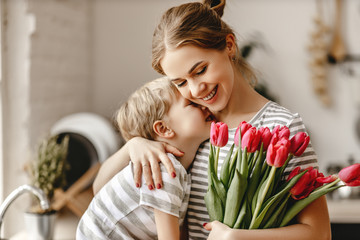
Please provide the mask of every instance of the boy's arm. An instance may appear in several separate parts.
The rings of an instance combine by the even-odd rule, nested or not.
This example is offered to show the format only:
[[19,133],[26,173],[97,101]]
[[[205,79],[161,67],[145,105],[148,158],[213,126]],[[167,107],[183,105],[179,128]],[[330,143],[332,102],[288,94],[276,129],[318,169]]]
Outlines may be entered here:
[[176,173],[172,163],[166,153],[171,153],[176,156],[180,157],[184,155],[184,154],[176,148],[166,143],[148,140],[140,137],[134,137],[127,142],[123,147],[105,161],[100,168],[99,172],[93,184],[94,195],[116,174],[129,164],[129,160],[133,161],[134,180],[134,184],[140,188],[142,175],[143,174],[146,184],[153,189],[158,186],[162,186],[162,180],[160,171],[159,162],[162,162],[171,176],[176,177],[171,173]]
[[176,216],[169,214],[166,213],[154,208],[155,219],[157,232],[158,234],[158,239],[161,240],[179,240],[180,238],[179,220]]
[[102,187],[114,176],[120,171],[128,165],[129,163],[130,158],[128,152],[127,146],[126,143],[123,147],[105,161],[103,162],[97,175],[93,183],[93,189],[94,195],[98,192],[99,192]]
[[188,240],[189,238],[188,227],[187,214],[186,216],[181,227],[180,228],[180,239],[183,240]]
[[323,196],[313,202],[297,215],[297,224],[279,228],[253,230],[231,229],[227,226],[216,221],[206,224],[205,228],[212,231],[211,232],[208,239],[230,239],[234,240],[238,239],[255,240],[260,240],[275,239],[279,240],[283,239],[290,240],[311,240],[315,239],[320,240],[331,240],[331,232],[329,216],[325,196]]

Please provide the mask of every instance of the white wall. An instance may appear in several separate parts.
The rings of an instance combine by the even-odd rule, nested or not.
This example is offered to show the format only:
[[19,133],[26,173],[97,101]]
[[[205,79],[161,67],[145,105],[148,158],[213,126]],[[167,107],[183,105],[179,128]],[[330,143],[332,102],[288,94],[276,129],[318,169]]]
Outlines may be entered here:
[[31,47],[30,62],[31,60],[30,77],[31,81],[29,90],[30,112],[29,125],[30,143],[36,142],[47,133],[56,121],[65,116],[82,111],[90,111],[92,106],[91,95],[92,84],[91,63],[92,56],[91,45],[91,27],[90,12],[91,8],[88,0],[68,1],[59,1],[53,0],[49,1],[33,0],[29,2],[29,7],[28,11],[35,16],[36,22],[35,30],[30,39]]
[[179,0],[154,0],[150,1],[146,0],[139,0],[135,1],[125,0],[120,1],[116,0],[111,0],[99,1],[94,1],[93,14],[95,20],[94,25],[93,37],[94,45],[94,76],[94,80],[93,99],[95,111],[106,116],[111,116],[119,106],[122,101],[126,100],[131,93],[142,84],[159,76],[151,67],[151,41],[153,30],[163,11],[172,6],[184,2]]
[[[27,123],[29,114],[28,90],[29,82],[29,67],[30,63],[28,57],[30,49],[30,44],[28,39],[32,31],[33,21],[33,16],[26,14],[27,4],[25,1],[14,1],[3,6],[6,10],[6,14],[7,23],[3,30],[4,35],[3,37],[4,43],[2,57],[4,69],[3,70],[2,96],[3,112],[3,122],[4,126],[3,133],[3,149],[4,187],[4,196],[6,196],[14,189],[27,181],[20,165],[27,156],[29,143]],[[25,207],[19,200],[9,208],[5,217],[2,229],[4,233],[2,237],[6,236],[10,229],[15,228],[22,225],[19,220],[20,216],[18,210]],[[14,224],[19,222],[21,224]]]
[[[342,73],[339,66],[329,67],[329,85],[333,102],[333,106],[329,108],[324,107],[313,91],[308,64],[310,60],[306,47],[310,44],[310,32],[314,30],[313,19],[316,13],[315,0],[297,0],[293,1],[283,0],[227,0],[224,18],[235,30],[239,35],[240,39],[247,39],[255,30],[262,33],[267,45],[267,50],[256,50],[250,58],[250,62],[259,70],[271,91],[278,99],[280,103],[295,112],[299,112],[310,131],[314,147],[317,152],[322,170],[331,162],[344,162],[351,154],[360,162],[360,142],[356,137],[354,131],[355,118],[360,114],[352,99],[350,82],[356,78],[351,78]],[[94,27],[94,82],[95,86],[93,95],[95,111],[106,115],[111,116],[119,104],[126,99],[133,90],[145,82],[158,76],[151,68],[150,62],[151,54],[151,39],[155,23],[165,9],[183,2],[178,0],[134,1],[120,1],[108,0],[95,2],[94,13],[95,22]],[[348,49],[353,54],[360,54],[360,30],[360,3],[356,0],[345,0],[346,6],[344,19],[346,27],[344,33]],[[331,25],[334,1],[325,1],[325,21]],[[360,68],[359,62],[355,67]],[[360,81],[359,74],[356,81]]]
[[[3,194],[3,190],[4,180],[3,175],[4,177],[3,160],[3,113],[2,100],[3,92],[2,88],[3,82],[2,80],[3,76],[2,70],[3,72],[2,61],[3,41],[2,36],[3,38],[3,35],[2,30],[3,32],[2,24],[0,24],[0,176],[0,203],[4,199]],[[4,3],[0,2],[0,23],[3,21],[3,11],[2,13],[3,8],[3,4]]]
[[[43,0],[10,0],[4,2],[6,24],[4,24],[4,50],[3,54],[4,70],[4,76],[2,88],[4,136],[4,159],[3,163],[4,173],[4,196],[6,196],[18,186],[29,182],[24,170],[25,163],[33,157],[34,151],[41,139],[48,134],[52,125],[62,117],[73,113],[91,110],[90,90],[92,86],[91,71],[90,2],[86,0],[71,1]],[[24,230],[22,214],[31,202],[27,199],[17,199],[7,212],[3,227],[5,237],[11,236],[16,233]]]

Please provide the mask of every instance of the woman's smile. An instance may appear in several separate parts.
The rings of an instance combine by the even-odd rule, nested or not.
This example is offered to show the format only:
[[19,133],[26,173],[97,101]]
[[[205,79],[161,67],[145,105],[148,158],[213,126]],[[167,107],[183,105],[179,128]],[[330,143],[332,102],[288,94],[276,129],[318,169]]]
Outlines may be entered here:
[[217,84],[216,87],[205,97],[201,99],[203,100],[208,104],[210,104],[214,102],[215,101],[216,101],[218,86]]

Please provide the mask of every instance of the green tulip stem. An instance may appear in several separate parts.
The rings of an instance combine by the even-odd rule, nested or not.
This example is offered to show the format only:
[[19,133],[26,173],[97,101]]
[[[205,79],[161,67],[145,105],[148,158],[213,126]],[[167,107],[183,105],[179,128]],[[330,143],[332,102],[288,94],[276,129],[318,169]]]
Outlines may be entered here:
[[275,181],[274,186],[277,186],[281,180],[281,178],[285,169],[287,166],[289,162],[293,157],[293,154],[290,153],[288,156],[287,160],[284,162],[283,166],[281,166],[276,176],[276,177]]
[[216,147],[216,153],[215,157],[214,170],[216,176],[217,176],[218,164],[219,155],[220,151],[220,147]]
[[209,188],[212,182],[211,173],[214,172],[214,164],[215,164],[213,146],[210,142],[210,150],[208,164],[208,178]]
[[291,154],[289,154],[287,159],[283,165],[280,169],[280,174],[282,175],[290,160],[292,159],[293,155],[294,154],[289,153]]
[[272,182],[274,178],[276,171],[277,168],[274,166],[272,166],[271,170],[265,184],[263,191],[260,192],[255,210],[251,221],[250,228],[251,230],[253,226],[261,208],[266,196]]
[[236,163],[238,153],[238,149],[236,148],[232,157],[230,165],[230,169],[234,169],[233,168]]

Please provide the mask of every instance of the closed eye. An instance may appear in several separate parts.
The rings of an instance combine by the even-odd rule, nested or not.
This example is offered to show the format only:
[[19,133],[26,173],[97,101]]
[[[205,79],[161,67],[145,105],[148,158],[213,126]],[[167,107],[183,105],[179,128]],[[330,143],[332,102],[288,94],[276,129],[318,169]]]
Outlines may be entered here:
[[204,66],[200,71],[196,73],[196,75],[200,75],[204,73],[205,73],[206,69],[207,71],[207,66]]
[[183,81],[175,82],[173,83],[179,88],[185,85],[187,81],[185,80],[181,80]]
[[194,106],[195,107],[199,107],[199,105],[198,104],[191,101],[190,100],[188,105]]

